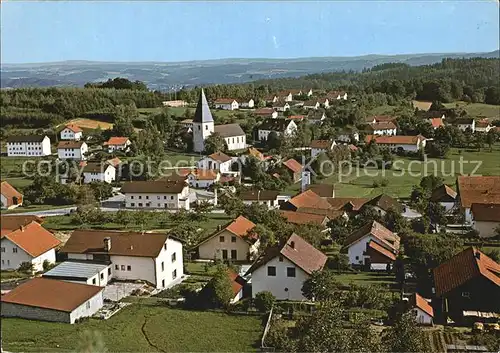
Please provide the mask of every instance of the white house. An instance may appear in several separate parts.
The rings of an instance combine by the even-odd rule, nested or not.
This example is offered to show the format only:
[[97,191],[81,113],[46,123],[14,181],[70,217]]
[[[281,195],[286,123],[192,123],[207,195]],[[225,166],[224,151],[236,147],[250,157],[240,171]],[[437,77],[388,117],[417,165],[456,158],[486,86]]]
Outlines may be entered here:
[[43,274],[43,278],[47,278],[91,285],[103,287],[107,285],[112,279],[112,264],[105,262],[92,262],[84,260],[74,261],[65,261],[53,268]]
[[1,195],[0,193],[1,207],[3,209],[12,209],[22,205],[23,201],[23,195],[19,192],[6,181],[3,181],[0,183],[1,187]]
[[400,238],[375,220],[366,224],[347,237],[343,245],[342,251],[348,254],[349,264],[354,265],[367,267],[372,270],[386,270],[388,266],[391,268],[399,252]]
[[471,206],[472,221],[472,226],[479,234],[479,238],[489,238],[494,237],[499,235],[496,229],[500,229],[500,203],[495,204],[473,203]]
[[310,100],[305,102],[304,103],[303,108],[306,109],[310,110],[311,109],[315,110],[319,109],[320,105],[319,101],[315,100]]
[[417,293],[412,295],[409,301],[411,312],[415,317],[416,322],[421,325],[432,325],[433,323],[434,312],[432,307],[427,300],[422,297]]
[[331,100],[347,100],[347,93],[343,91],[332,91],[327,93],[327,97]]
[[114,279],[134,281],[138,280],[147,281],[157,288],[166,288],[179,282],[183,274],[183,256],[182,243],[177,239],[162,233],[148,233],[92,230],[75,230],[60,251],[67,254],[68,260],[87,261],[106,261],[111,263],[111,273],[107,276]]
[[46,156],[51,155],[51,143],[50,138],[44,135],[29,135],[27,136],[11,136],[7,137],[7,156],[12,157],[17,157],[21,156],[34,157]]
[[163,106],[170,107],[184,107],[188,105],[184,100],[172,100],[168,101],[163,101],[162,104]]
[[225,98],[215,99],[214,105],[216,109],[229,110],[238,110],[239,108],[239,104],[235,99],[229,98],[230,99]]
[[287,101],[283,103],[278,101],[279,102],[274,103],[272,107],[275,110],[279,112],[283,112],[288,110],[290,109],[290,105]]
[[355,143],[359,142],[359,134],[357,131],[351,130],[342,130],[344,131],[340,131],[336,137],[336,140],[341,142],[348,143]]
[[[284,100],[285,102],[289,102],[293,101],[293,92],[291,91],[282,91],[278,93],[279,98]],[[297,90],[297,95],[300,95],[301,93],[301,91],[299,90]]]
[[83,141],[72,141],[60,141],[57,147],[58,157],[60,159],[87,160],[88,145]]
[[426,142],[426,138],[420,135],[414,136],[405,136],[401,135],[393,136],[383,136],[365,135],[365,143],[368,143],[373,140],[381,147],[386,147],[394,151],[398,151],[417,152],[421,149],[425,148]]
[[329,99],[326,97],[322,98],[319,98],[318,101],[321,105],[322,106],[327,109],[330,107],[329,103]]
[[456,126],[462,131],[465,131],[469,129],[474,133],[475,131],[476,123],[474,119],[472,118],[460,118],[455,121]]
[[477,132],[488,133],[493,127],[487,119],[482,119],[484,120],[481,120],[476,123],[475,124],[475,132]]
[[194,188],[203,188],[205,189],[216,183],[220,180],[220,174],[217,170],[200,169],[196,169],[190,171],[187,175],[187,180],[190,186]]
[[398,134],[397,133],[397,127],[393,122],[389,121],[387,122],[379,122],[371,123],[367,125],[366,130],[367,134],[372,135],[386,135],[390,136]]
[[189,186],[183,181],[175,182],[159,181],[143,181],[125,182],[120,190],[125,196],[125,205],[127,208],[146,209],[168,209],[172,210],[183,209],[189,210],[190,203],[189,198]]
[[457,200],[457,193],[447,185],[444,184],[433,190],[429,201],[437,203],[444,208],[447,213],[451,211],[456,206]]
[[261,108],[256,110],[252,113],[258,117],[265,118],[271,118],[276,119],[278,116],[278,112],[272,108]]
[[270,133],[275,132],[279,136],[283,135],[288,137],[293,135],[297,129],[297,126],[293,120],[281,119],[266,119],[258,128],[258,137],[259,141],[263,141],[267,140]]
[[46,278],[36,277],[21,284],[6,294],[1,296],[1,317],[17,317],[25,319],[67,323],[74,324],[79,318],[90,317],[100,310],[103,306],[103,287],[57,280]]
[[254,100],[252,99],[246,100],[248,99],[241,99],[238,101],[240,109],[241,108],[254,108],[255,104]]
[[336,145],[335,141],[325,140],[312,140],[310,144],[311,152],[311,157],[313,158],[320,154],[321,153],[326,152],[332,150],[335,145]]
[[67,124],[64,129],[60,131],[61,140],[80,140],[83,136],[83,130],[78,126],[74,124]]
[[221,152],[217,152],[210,155],[204,157],[197,162],[197,168],[207,170],[215,170],[222,174],[229,173],[231,170],[232,158],[225,154]]
[[279,192],[271,190],[249,190],[247,191],[243,191],[239,193],[238,198],[246,205],[258,204],[265,205],[269,208],[278,208],[279,204],[278,200]]
[[8,230],[2,230],[1,241],[1,270],[14,270],[19,268],[22,263],[32,263],[34,271],[38,272],[43,270],[43,263],[46,261],[51,264],[56,262],[55,248],[61,243],[52,233],[45,229],[37,221],[32,221],[26,225],[23,225],[16,229]]
[[83,168],[83,183],[90,183],[95,181],[102,182],[111,183],[116,180],[116,168],[108,163],[88,162]]
[[260,292],[265,291],[269,291],[279,300],[307,300],[302,294],[302,284],[309,278],[313,271],[321,271],[325,265],[328,257],[294,233],[283,245],[275,248],[268,248],[256,261],[248,270],[247,274],[251,274],[252,294],[254,298]]
[[226,226],[221,228],[198,244],[198,254],[201,259],[217,259],[237,261],[250,261],[257,252],[259,245],[259,239],[258,235],[250,231],[255,227],[254,223],[242,216],[240,216]]
[[131,143],[130,139],[127,137],[111,137],[108,141],[104,143],[104,147],[107,147],[108,151],[108,153],[112,153],[115,151],[122,151],[126,152],[129,151]]
[[247,148],[246,139],[246,135],[242,128],[241,128],[239,124],[227,124],[223,125],[214,125],[214,133],[220,135],[224,140],[228,151],[241,150]]
[[320,110],[310,110],[308,113],[307,118],[308,122],[312,123],[313,124],[321,125],[326,118],[325,112]]

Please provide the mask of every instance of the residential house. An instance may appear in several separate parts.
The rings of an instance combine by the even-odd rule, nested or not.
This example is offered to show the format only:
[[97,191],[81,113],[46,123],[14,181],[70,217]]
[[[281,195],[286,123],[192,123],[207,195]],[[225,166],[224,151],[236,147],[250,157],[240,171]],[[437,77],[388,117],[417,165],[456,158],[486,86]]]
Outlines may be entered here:
[[[2,224],[1,243],[1,270],[13,270],[17,269],[24,263],[29,263],[33,265],[34,271],[42,271],[44,262],[52,264],[56,262],[55,248],[60,245],[60,241],[50,232],[41,226],[40,222],[32,221],[29,224],[22,225],[15,229],[5,229]],[[2,222],[5,220],[2,216]]]
[[79,319],[86,317],[90,317],[100,310],[103,306],[103,288],[101,287],[37,277],[29,280],[21,284],[6,294],[1,296],[1,317],[18,317],[24,319],[68,323],[73,324]]
[[322,107],[325,107],[323,108],[328,109],[330,107],[328,98],[326,97],[322,97],[324,98],[319,98],[318,101]]
[[319,101],[317,100],[309,100],[304,102],[303,108],[307,110],[315,110],[319,109],[321,105]]
[[217,152],[204,157],[197,162],[197,167],[200,169],[211,170],[215,170],[222,174],[229,173],[231,170],[232,158],[222,152]]
[[239,124],[227,124],[223,125],[214,125],[214,132],[223,138],[227,147],[227,150],[230,151],[241,150],[247,148],[246,139],[246,135],[245,133]]
[[286,219],[287,222],[296,225],[304,225],[308,224],[315,225],[325,228],[327,227],[327,223],[331,220],[325,215],[291,211],[281,210],[280,213],[281,216]]
[[417,323],[421,325],[433,325],[434,311],[428,300],[424,298],[417,293],[415,293],[410,297],[409,304],[411,309],[411,313],[413,314]]
[[273,104],[272,108],[278,112],[284,112],[290,109],[290,105],[287,100],[285,103],[279,101],[274,103]]
[[83,168],[82,174],[83,174],[83,183],[100,182],[104,182],[110,184],[116,180],[116,168],[112,165],[108,163],[96,162],[88,162]]
[[347,100],[347,93],[343,91],[331,91],[327,93],[327,97],[331,100],[329,101],[336,100]]
[[266,103],[275,103],[280,99],[275,95],[270,95],[266,97],[265,98]]
[[60,159],[87,160],[88,146],[84,141],[74,141],[68,140],[70,141],[60,141],[57,147],[58,157]]
[[228,276],[231,283],[231,287],[233,294],[233,296],[230,302],[231,304],[235,304],[236,303],[241,299],[243,298],[243,291],[246,284],[246,281],[237,273],[231,269],[228,269]]
[[246,205],[258,204],[265,205],[269,208],[275,208],[279,207],[278,197],[279,193],[278,191],[268,190],[250,190],[246,191],[239,192],[238,198]]
[[479,234],[479,238],[488,238],[495,237],[500,235],[500,204],[489,204],[473,203],[471,206],[471,212],[473,221],[472,226]]
[[60,280],[97,286],[104,287],[112,280],[112,264],[108,262],[97,262],[82,260],[79,261],[75,260],[70,261],[65,261],[53,268],[43,274],[43,278],[48,278],[56,280]]
[[201,259],[217,259],[237,261],[250,261],[258,251],[259,245],[259,235],[251,231],[257,226],[254,223],[242,216],[240,216],[226,226],[221,228],[204,240],[197,246],[198,250],[198,254]]
[[472,223],[472,218],[471,207],[473,203],[484,204],[500,204],[500,176],[459,176],[457,179],[457,189],[459,205],[464,213],[466,223]]
[[433,270],[435,291],[436,296],[441,302],[440,306],[445,318],[450,317],[453,321],[458,322],[463,320],[470,321],[470,323],[485,320],[480,314],[490,315],[494,312],[497,316],[500,312],[500,278],[498,275],[500,272],[500,265],[495,261],[474,247],[469,247],[454,256],[447,261],[441,264]]
[[278,112],[272,108],[261,108],[256,110],[252,113],[258,117],[265,118],[271,118],[276,119],[278,116]]
[[335,141],[331,140],[312,140],[310,144],[311,152],[311,157],[314,158],[318,155],[322,153],[327,153],[325,152],[331,151],[336,144]]
[[324,267],[328,257],[296,234],[292,234],[288,240],[278,246],[267,248],[264,252],[248,270],[246,274],[251,274],[252,292],[252,296],[255,298],[257,294],[263,291],[269,291],[279,300],[306,300],[302,293],[302,285],[311,275],[315,271],[321,271]]
[[454,121],[454,124],[462,131],[470,130],[474,133],[475,132],[476,124],[475,120],[472,118],[459,118]]
[[184,107],[188,105],[184,100],[172,100],[168,101],[163,101],[162,104],[163,106],[170,107]]
[[[294,100],[293,99],[294,93],[290,90],[286,91],[286,90],[278,93],[278,97],[286,102],[290,102]],[[297,90],[293,91],[298,93],[294,95],[301,95],[301,91],[299,90]]]
[[364,204],[363,207],[370,206],[381,216],[385,216],[385,215],[389,210],[393,210],[399,214],[404,212],[404,207],[395,199],[385,194],[380,194]]
[[325,112],[321,110],[310,110],[308,111],[307,120],[312,124],[321,125],[326,118]]
[[307,117],[303,115],[290,115],[283,118],[287,119],[292,120],[296,122],[300,122],[304,120]]
[[106,164],[107,163],[116,168],[118,168],[122,162],[118,157],[116,157],[106,160]]
[[112,153],[116,151],[119,151],[128,152],[130,148],[131,142],[129,138],[127,137],[111,137],[108,141],[104,143],[105,148],[107,145],[108,153]]
[[22,205],[23,201],[23,195],[20,193],[6,181],[2,181],[0,184],[1,188],[0,201],[1,199],[1,209],[12,209]]
[[282,163],[284,164],[283,165],[289,173],[291,179],[294,184],[302,179],[302,165],[294,159],[292,158],[291,158]]
[[203,169],[195,169],[190,171],[187,175],[187,180],[190,186],[196,188],[204,188],[204,189],[208,188],[220,180],[220,174],[217,170]]
[[340,211],[344,211],[351,214],[355,214],[359,213],[365,204],[371,200],[368,198],[343,198],[335,197],[333,198],[329,197],[325,198],[333,210]]
[[317,195],[323,198],[334,198],[335,196],[334,184],[323,184],[317,183],[319,184],[312,184],[308,185],[306,190],[310,190],[314,192]]
[[323,198],[311,190],[307,190],[293,197],[287,201],[282,203],[280,207],[281,210],[305,213],[316,215],[325,215],[331,220],[341,217],[348,217],[344,209],[335,209],[330,204],[327,198]]
[[435,189],[434,189],[430,197],[430,201],[437,203],[444,208],[446,212],[450,211],[456,206],[457,200],[457,193],[452,189],[448,185],[443,184]]
[[347,237],[343,245],[342,251],[348,254],[349,264],[360,266],[373,270],[380,270],[384,271],[392,267],[399,252],[400,242],[400,238],[392,232],[376,221],[372,221],[359,228]]
[[125,196],[125,205],[127,208],[150,209],[170,209],[174,210],[179,209],[184,209],[189,210],[190,203],[189,200],[189,186],[183,182],[151,181],[136,181],[132,182],[125,182],[120,190]]
[[367,134],[372,135],[386,135],[390,136],[398,134],[397,133],[397,127],[394,123],[389,121],[390,122],[379,122],[371,123],[366,126],[366,130]]
[[443,127],[444,129],[445,123],[444,125],[444,120],[441,118],[428,118],[430,119],[426,119],[432,126],[434,130],[439,129],[437,128]]
[[64,129],[60,131],[61,140],[80,140],[83,136],[83,130],[78,126],[74,124],[69,124],[64,127]]
[[475,132],[488,133],[493,127],[490,123],[488,119],[481,119],[483,120],[479,120],[475,125]]
[[23,156],[34,157],[38,157],[51,155],[51,145],[50,138],[44,135],[29,135],[25,136],[11,136],[7,137],[7,157],[18,157]]
[[255,104],[254,100],[252,99],[239,99],[238,101],[240,109],[241,108],[254,108]]
[[368,143],[373,140],[381,147],[386,147],[394,151],[418,152],[421,149],[425,148],[426,143],[427,139],[421,135],[413,136],[406,136],[402,135],[394,136],[382,136],[366,135],[365,139],[365,143]]
[[167,288],[179,282],[183,275],[183,245],[178,239],[163,233],[155,233],[89,230],[75,230],[60,251],[66,254],[69,261],[87,261],[111,264],[111,271],[103,274],[109,278],[102,280],[107,281],[111,278],[118,280],[135,281],[139,280],[148,282],[158,289]]
[[216,109],[229,110],[238,110],[239,108],[239,104],[235,99],[229,98],[219,98],[214,101],[214,105]]
[[265,155],[257,149],[253,147],[249,147],[251,148],[248,148],[247,153],[245,154],[240,155],[239,160],[242,164],[246,163],[248,158],[252,157],[256,159],[259,163],[263,163],[264,165],[264,169],[267,169],[267,163],[274,157]]
[[6,215],[1,217],[0,226],[1,234],[7,234],[11,232],[29,224],[33,221],[35,221],[42,225],[43,221],[43,218],[33,215]]
[[271,132],[275,132],[279,136],[284,136],[288,137],[293,135],[297,129],[297,126],[293,120],[279,119],[265,119],[262,123],[258,128],[258,141],[267,141],[268,137]]

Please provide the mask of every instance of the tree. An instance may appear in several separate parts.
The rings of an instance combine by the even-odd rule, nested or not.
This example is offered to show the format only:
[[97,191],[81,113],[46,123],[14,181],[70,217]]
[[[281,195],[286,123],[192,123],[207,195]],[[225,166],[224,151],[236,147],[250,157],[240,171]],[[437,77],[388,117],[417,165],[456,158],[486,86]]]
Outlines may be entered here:
[[427,143],[425,147],[425,152],[430,156],[428,157],[437,158],[445,158],[449,150],[450,146],[448,144],[437,142],[439,141],[432,141],[428,143]]
[[115,108],[115,119],[112,132],[114,136],[120,136],[129,137],[134,134],[134,128],[132,122],[132,118],[138,116],[137,108],[135,108],[135,105],[131,106],[123,105],[117,105]]
[[232,288],[232,284],[228,274],[229,270],[227,266],[223,265],[218,265],[215,273],[212,278],[204,288],[200,294],[202,298],[206,299],[207,303],[212,307],[221,307],[226,309],[229,307],[230,303],[234,296]]
[[417,326],[417,323],[413,315],[409,312],[402,315],[395,323],[393,327],[385,330],[382,341],[388,352],[426,352],[430,351],[429,339],[423,330]]
[[204,143],[205,145],[205,153],[207,154],[211,154],[217,152],[224,152],[227,150],[227,146],[224,139],[220,134],[216,133],[212,133],[211,135],[206,138]]
[[257,309],[261,312],[265,313],[270,311],[276,300],[275,296],[270,292],[268,291],[264,291],[257,293],[254,300],[254,304]]
[[443,178],[430,174],[432,175],[425,176],[421,179],[420,183],[420,187],[422,187],[424,191],[429,192],[431,192],[441,185],[443,185],[444,182]]
[[302,288],[302,292],[305,297],[310,300],[320,301],[331,300],[336,297],[336,291],[339,289],[340,285],[337,281],[333,272],[326,269],[322,271],[314,271],[311,275],[303,284]]

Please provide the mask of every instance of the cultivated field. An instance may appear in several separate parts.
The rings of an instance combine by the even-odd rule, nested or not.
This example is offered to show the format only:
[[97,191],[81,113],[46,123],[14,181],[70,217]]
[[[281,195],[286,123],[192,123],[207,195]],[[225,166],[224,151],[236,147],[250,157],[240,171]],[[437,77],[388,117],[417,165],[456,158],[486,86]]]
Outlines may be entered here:
[[68,121],[64,124],[74,124],[78,126],[83,129],[96,129],[100,126],[101,129],[104,130],[112,129],[113,128],[113,124],[106,122],[95,120],[84,118],[79,118]]
[[428,111],[430,108],[432,104],[432,102],[420,101],[413,100],[412,102],[414,108],[418,108],[419,110]]

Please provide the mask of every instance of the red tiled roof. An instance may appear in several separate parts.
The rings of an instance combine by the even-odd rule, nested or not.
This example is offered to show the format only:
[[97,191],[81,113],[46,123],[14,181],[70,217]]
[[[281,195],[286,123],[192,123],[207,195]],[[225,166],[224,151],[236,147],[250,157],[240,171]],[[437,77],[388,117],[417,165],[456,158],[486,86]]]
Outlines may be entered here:
[[389,130],[396,129],[397,127],[393,122],[389,121],[384,121],[380,122],[377,122],[368,124],[369,129],[373,130],[371,131],[382,130]]
[[238,216],[233,222],[228,225],[225,229],[236,235],[242,237],[247,235],[247,232],[255,227],[255,224],[246,218],[242,216]]
[[256,115],[270,115],[275,112],[275,110],[271,108],[261,108],[254,111],[255,116]]
[[106,145],[122,145],[126,144],[129,139],[128,137],[111,137],[108,141],[103,144]]
[[302,120],[306,117],[303,115],[291,115],[287,117],[287,119],[294,120]]
[[1,235],[1,239],[6,238],[33,257],[37,257],[58,246],[61,242],[50,232],[44,228],[37,221],[33,221],[25,226],[23,226],[11,232]]
[[470,247],[457,254],[447,261],[437,267],[433,271],[436,291],[436,295],[440,297],[471,280],[478,277],[483,277],[487,279],[498,286],[500,286],[500,265],[480,251],[473,247]]
[[473,203],[471,206],[471,210],[473,217],[474,221],[496,222],[500,222],[500,204],[485,204]]
[[336,198],[338,197],[333,198],[329,197],[331,198],[327,198],[328,203],[332,206],[333,209],[338,210],[343,209],[347,206],[345,205],[351,204],[353,208],[351,209],[354,211],[359,211],[363,205],[370,201],[370,199],[368,198]]
[[331,209],[331,206],[329,202],[315,193],[311,189],[301,193],[290,199],[288,202],[294,206],[298,209],[300,208],[323,209]]
[[231,157],[221,152],[215,152],[217,153],[210,154],[208,157],[219,162],[223,163],[231,160]]
[[316,149],[328,149],[332,146],[333,142],[329,140],[312,140],[310,144],[310,147]]
[[237,273],[230,269],[228,271],[228,276],[231,282],[231,286],[233,293],[235,296],[240,292],[244,285],[245,281],[242,277],[240,277]]
[[468,209],[474,203],[496,204],[500,204],[500,176],[459,176],[457,180],[458,192],[460,198],[461,206]]
[[434,128],[444,127],[444,123],[442,118],[430,118],[428,120]]
[[217,179],[218,173],[218,172],[214,170],[196,169],[190,172],[195,178],[197,180],[213,180]]
[[289,169],[294,173],[298,173],[302,171],[302,165],[294,159],[288,159],[287,161],[283,162],[284,167],[285,166]]
[[426,138],[420,135],[414,136],[392,135],[394,136],[382,136],[366,135],[365,142],[368,143],[373,139],[378,144],[398,144],[415,145],[420,142],[426,139]]
[[69,124],[64,127],[67,128],[74,132],[75,133],[82,132],[83,130],[78,126],[74,124]]
[[107,160],[107,163],[115,167],[117,167],[120,163],[121,165],[121,160],[117,157]]
[[0,183],[1,196],[2,194],[7,200],[7,206],[11,206],[13,203],[13,199],[14,197],[18,199],[18,203],[22,201],[22,194],[20,193],[6,181],[4,181]]
[[255,148],[254,147],[250,147],[248,150],[248,154],[254,157],[260,161],[264,161],[272,158],[272,156],[266,156]]
[[281,210],[280,213],[286,220],[287,222],[295,224],[314,224],[324,226],[328,220],[328,216],[324,215],[307,213]]
[[1,302],[37,307],[66,312],[71,312],[103,290],[103,287],[57,280],[40,277],[36,277],[23,283],[6,294],[1,296]]
[[377,243],[373,241],[371,241],[367,244],[367,248],[370,248],[382,255],[394,261],[396,260],[396,255],[392,252],[381,246]]
[[389,250],[397,253],[399,251],[400,243],[400,238],[381,224],[375,221],[366,224],[352,233],[352,234],[347,237],[344,243],[344,248],[348,247],[361,239],[371,235],[379,244]]
[[429,316],[434,317],[433,307],[429,304],[427,300],[426,300],[417,293],[415,293],[411,298],[411,305],[420,309],[429,315]]

